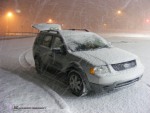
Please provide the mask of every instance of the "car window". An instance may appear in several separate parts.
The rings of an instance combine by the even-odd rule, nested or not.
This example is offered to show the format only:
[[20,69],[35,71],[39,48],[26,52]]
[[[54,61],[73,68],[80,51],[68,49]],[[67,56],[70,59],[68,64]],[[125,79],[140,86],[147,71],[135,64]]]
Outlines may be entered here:
[[53,47],[54,48],[60,48],[63,44],[62,39],[61,41],[60,37],[55,37],[55,41]]
[[45,36],[42,42],[42,45],[48,47],[50,47],[50,44],[52,40],[52,36],[48,35],[49,36]]

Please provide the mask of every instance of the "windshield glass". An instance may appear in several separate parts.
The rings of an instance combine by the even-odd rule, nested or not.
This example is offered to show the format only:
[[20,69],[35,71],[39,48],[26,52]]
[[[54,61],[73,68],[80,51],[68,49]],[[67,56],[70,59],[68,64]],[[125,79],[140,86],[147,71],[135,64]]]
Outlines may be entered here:
[[92,33],[82,33],[78,34],[79,33],[75,34],[70,34],[65,36],[65,38],[68,48],[73,51],[84,51],[96,49],[101,48],[108,47],[108,45],[107,41],[103,39],[103,38],[96,34]]

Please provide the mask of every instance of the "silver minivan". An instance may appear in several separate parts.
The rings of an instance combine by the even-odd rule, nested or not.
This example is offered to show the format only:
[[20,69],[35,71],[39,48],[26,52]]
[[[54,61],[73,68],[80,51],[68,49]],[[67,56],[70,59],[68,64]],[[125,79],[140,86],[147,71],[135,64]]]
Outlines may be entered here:
[[[93,90],[100,90],[109,91],[133,84],[141,78],[144,72],[144,68],[139,58],[135,55],[124,50],[117,48],[113,46],[100,36],[96,34],[83,29],[79,29],[61,30],[59,25],[53,25],[49,30],[47,26],[44,30],[43,26],[38,28],[40,32],[35,40],[33,48],[33,55],[37,72],[41,74],[46,69],[53,69],[65,73],[66,77],[66,81],[68,81],[72,93],[78,96],[82,96]],[[33,26],[36,28],[38,26]]]

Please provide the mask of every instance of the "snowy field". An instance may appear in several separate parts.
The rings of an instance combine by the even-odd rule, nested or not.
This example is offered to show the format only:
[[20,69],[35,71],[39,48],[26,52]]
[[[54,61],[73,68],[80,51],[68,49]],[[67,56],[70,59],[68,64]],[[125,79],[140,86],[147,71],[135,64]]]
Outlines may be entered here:
[[[131,52],[137,54],[140,58],[145,67],[145,71],[144,75],[141,80],[131,87],[126,88],[122,90],[114,92],[107,94],[93,93],[88,95],[84,97],[77,97],[71,94],[69,89],[61,80],[61,75],[58,77],[49,73],[45,73],[43,76],[39,76],[36,72],[34,68],[34,62],[32,56],[32,51],[31,53],[34,38],[17,39],[0,41],[0,68],[1,66],[0,73],[0,113],[22,113],[26,112],[31,113],[65,113],[69,112],[76,113],[150,113],[150,65],[149,67],[150,61],[150,35],[132,35],[125,34],[124,36],[118,35],[117,37],[109,35],[103,34],[103,35],[107,40],[112,42],[113,45]],[[23,107],[43,107],[43,109],[30,109],[26,110],[22,109],[18,110],[19,109],[13,109],[14,106]]]

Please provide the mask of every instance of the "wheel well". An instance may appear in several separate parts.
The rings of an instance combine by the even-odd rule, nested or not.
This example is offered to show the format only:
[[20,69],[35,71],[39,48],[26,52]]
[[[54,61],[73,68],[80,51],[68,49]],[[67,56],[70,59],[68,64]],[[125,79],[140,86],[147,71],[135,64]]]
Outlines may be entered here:
[[78,67],[77,67],[72,66],[68,68],[66,72],[67,73],[67,77],[69,77],[69,74],[68,76],[69,72],[71,72],[73,70],[77,71],[81,71],[82,70]]
[[39,55],[35,55],[34,57],[34,61],[36,60],[40,61],[38,60],[41,60]]
[[66,71],[67,75],[68,75],[71,70],[75,70],[75,68],[74,67],[70,67],[67,69],[67,73]]
[[[72,67],[71,66],[67,72],[67,78],[69,81],[69,73],[72,71],[76,73],[80,75],[81,78],[85,84],[87,89],[87,91],[91,91],[91,87],[86,74],[81,68],[77,67],[78,68]],[[74,70],[75,71],[73,71],[73,70]]]
[[78,71],[76,72],[80,73],[81,77],[82,78],[84,82],[86,82],[87,85],[88,83],[89,82],[86,74],[82,69],[78,67],[73,67],[73,66],[69,68],[68,67],[67,74],[67,79],[69,79],[69,72],[71,72],[73,70]]
[[35,55],[34,57],[34,61],[36,58],[39,58],[39,55]]

